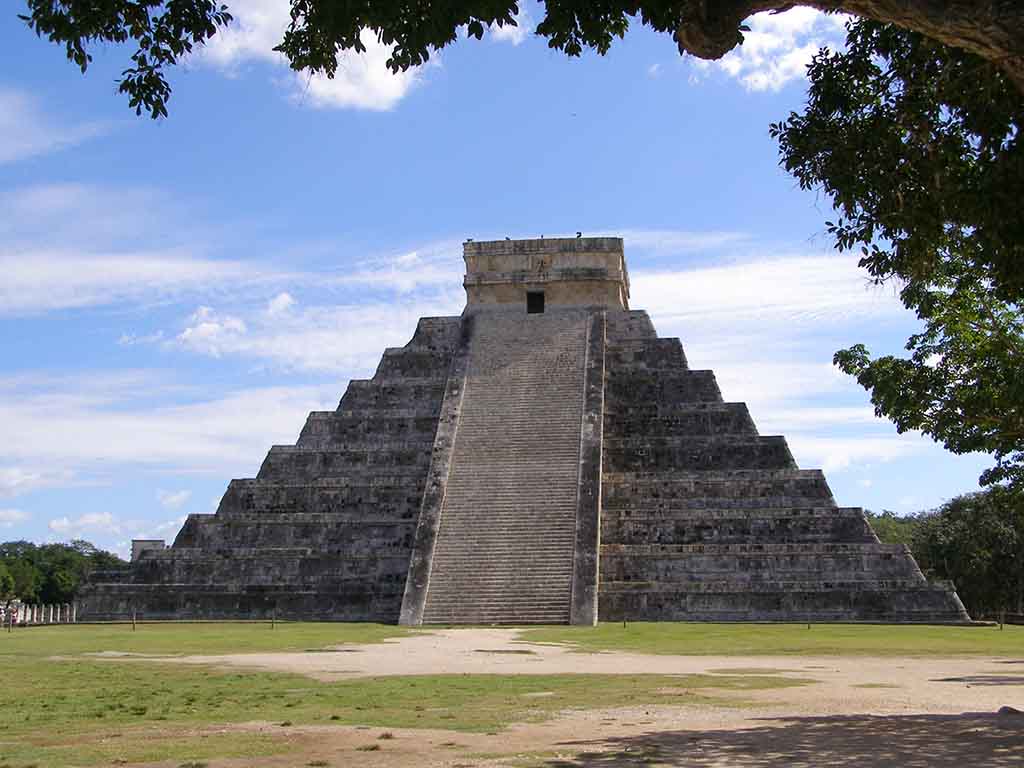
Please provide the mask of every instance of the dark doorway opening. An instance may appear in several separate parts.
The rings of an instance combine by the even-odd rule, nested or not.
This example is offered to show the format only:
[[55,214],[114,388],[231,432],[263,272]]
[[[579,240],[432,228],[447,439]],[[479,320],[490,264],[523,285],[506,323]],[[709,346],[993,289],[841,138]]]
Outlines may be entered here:
[[542,313],[545,311],[545,300],[544,293],[541,291],[534,292],[528,291],[526,295],[527,297],[527,314]]

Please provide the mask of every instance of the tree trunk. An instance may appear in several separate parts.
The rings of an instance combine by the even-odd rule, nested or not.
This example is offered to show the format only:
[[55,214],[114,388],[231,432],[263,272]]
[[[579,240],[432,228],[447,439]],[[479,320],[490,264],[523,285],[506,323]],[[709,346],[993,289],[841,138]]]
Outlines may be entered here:
[[1019,0],[687,0],[680,25],[675,35],[680,51],[705,59],[719,59],[741,42],[740,24],[751,15],[763,11],[782,12],[798,5],[825,11],[837,11],[897,25],[917,32],[950,46],[964,49],[994,63],[1004,71],[1020,92],[1024,94],[1024,3]]

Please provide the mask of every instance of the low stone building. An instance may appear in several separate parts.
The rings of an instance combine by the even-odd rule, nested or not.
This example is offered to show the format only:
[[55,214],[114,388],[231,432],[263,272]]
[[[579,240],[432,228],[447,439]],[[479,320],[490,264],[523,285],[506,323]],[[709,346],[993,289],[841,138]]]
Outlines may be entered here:
[[311,413],[295,445],[272,446],[256,478],[231,481],[215,515],[190,515],[172,546],[139,541],[129,570],[96,574],[79,604],[79,618],[282,618],[420,623],[592,623],[602,620],[961,622],[969,619],[950,585],[928,583],[905,546],[880,544],[859,508],[838,508],[821,471],[798,469],[783,437],[760,435],[744,403],[724,402],[712,371],[689,369],[680,340],[659,338],[646,312],[629,309],[629,281],[620,238],[573,238],[465,243],[467,307],[460,317],[422,318],[407,346],[386,350],[372,380],[352,380],[336,411]]

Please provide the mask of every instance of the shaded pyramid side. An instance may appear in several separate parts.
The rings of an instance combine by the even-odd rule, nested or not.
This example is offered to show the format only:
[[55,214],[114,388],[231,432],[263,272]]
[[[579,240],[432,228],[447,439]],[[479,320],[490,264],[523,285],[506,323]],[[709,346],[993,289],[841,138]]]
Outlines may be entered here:
[[880,544],[860,508],[838,508],[821,471],[798,469],[783,437],[760,435],[744,404],[724,402],[712,372],[689,370],[679,339],[660,339],[645,312],[608,312],[600,560],[599,613],[601,620],[806,621],[961,622],[969,618],[950,584],[928,584],[906,546]]
[[310,413],[295,446],[272,446],[256,478],[232,481],[214,515],[190,515],[170,548],[144,551],[128,570],[95,573],[83,594],[79,615],[86,619],[114,619],[136,615],[149,618],[264,618],[272,615],[309,619],[397,622],[414,533],[449,368],[459,332],[459,317],[422,318],[411,341],[404,347],[387,349],[372,379],[351,381],[336,411]]

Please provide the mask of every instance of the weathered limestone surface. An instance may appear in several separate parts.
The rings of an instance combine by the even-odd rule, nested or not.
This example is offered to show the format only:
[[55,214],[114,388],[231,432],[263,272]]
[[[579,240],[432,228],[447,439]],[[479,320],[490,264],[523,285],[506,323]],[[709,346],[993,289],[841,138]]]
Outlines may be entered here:
[[424,623],[567,622],[569,618],[579,480],[580,439],[589,315],[569,309],[530,315],[521,310],[483,312],[473,315],[467,376],[449,476],[427,588],[423,618]]
[[820,471],[798,470],[783,437],[760,436],[743,403],[724,403],[711,371],[690,371],[678,339],[658,339],[646,312],[608,312],[599,609],[602,620],[801,621],[965,621],[968,617],[951,586],[928,584],[905,546],[880,545],[860,509],[838,508]]
[[80,618],[288,618],[419,623],[593,622],[615,620],[959,622],[969,620],[951,585],[927,583],[906,547],[879,544],[860,509],[838,507],[820,470],[799,470],[783,437],[760,435],[744,403],[725,403],[712,371],[690,370],[679,340],[658,338],[647,313],[628,309],[629,285],[621,242],[613,237],[465,244],[467,307],[462,317],[422,319],[409,345],[386,351],[372,380],[351,382],[336,412],[311,413],[295,445],[272,447],[255,479],[232,480],[215,515],[191,515],[170,548],[156,541],[135,541],[131,569],[96,575],[79,605]]
[[143,549],[129,571],[97,574],[79,605],[80,619],[124,618],[135,612],[141,618],[256,618],[276,616],[311,619],[397,622],[414,534],[453,349],[458,341],[459,318],[423,318],[408,346],[387,350],[371,381],[352,380],[336,411],[310,414],[295,446],[273,446],[255,479],[231,481],[215,515],[190,515],[172,547]]

